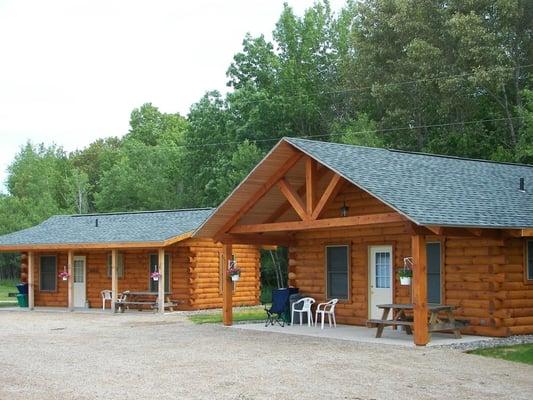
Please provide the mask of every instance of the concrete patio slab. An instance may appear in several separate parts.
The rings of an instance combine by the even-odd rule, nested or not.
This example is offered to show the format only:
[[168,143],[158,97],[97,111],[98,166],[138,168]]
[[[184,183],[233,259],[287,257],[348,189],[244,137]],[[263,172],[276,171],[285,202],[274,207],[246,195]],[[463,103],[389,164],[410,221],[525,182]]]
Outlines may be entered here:
[[[310,327],[306,325],[297,325],[281,327],[279,325],[266,327],[264,323],[249,323],[247,324],[236,324],[231,327],[238,329],[258,331],[283,334],[307,336],[367,343],[383,344],[410,347],[416,347],[413,342],[413,337],[400,330],[393,330],[391,327],[385,328],[382,338],[375,338],[376,328],[368,328],[359,326],[339,325],[335,328],[330,328],[325,326],[323,330],[318,327]],[[459,339],[455,339],[452,334],[442,333],[434,333],[431,337],[431,342],[426,346],[438,346],[494,340],[494,338],[488,337],[464,335]]]

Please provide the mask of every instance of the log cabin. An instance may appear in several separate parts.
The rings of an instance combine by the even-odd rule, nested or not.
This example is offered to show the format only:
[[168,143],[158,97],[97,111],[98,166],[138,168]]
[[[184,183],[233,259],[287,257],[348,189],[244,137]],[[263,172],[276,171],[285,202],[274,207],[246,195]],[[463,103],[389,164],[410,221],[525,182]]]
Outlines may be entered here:
[[[211,213],[213,209],[183,209],[185,210],[154,211],[54,216],[36,226],[0,237],[0,252],[21,252],[21,281],[29,283],[28,300],[30,310],[36,306],[77,308],[102,307],[101,290],[112,290],[111,308],[113,309],[119,293],[125,291],[151,292],[159,294],[159,311],[164,312],[164,299],[170,299],[181,311],[222,307],[223,247],[209,239],[192,238],[192,233]],[[241,278],[234,290],[235,304],[254,305],[259,303],[259,249],[254,245],[243,245],[234,248],[233,255],[241,272]],[[151,280],[151,274],[156,270],[162,275],[158,281]],[[64,281],[59,275],[64,271],[69,276]]]
[[[289,246],[289,284],[319,301],[338,298],[337,321],[345,324],[364,325],[368,320],[379,316],[378,303],[413,304],[414,343],[424,346],[428,341],[428,303],[455,305],[455,317],[469,323],[464,333],[497,336],[533,333],[533,166],[347,145],[291,138],[281,140],[209,217],[193,235],[222,242],[228,255],[236,245],[247,243],[263,243]],[[412,285],[400,285],[397,273],[407,260],[412,264]],[[232,292],[228,289],[224,294],[224,324],[232,324]]]

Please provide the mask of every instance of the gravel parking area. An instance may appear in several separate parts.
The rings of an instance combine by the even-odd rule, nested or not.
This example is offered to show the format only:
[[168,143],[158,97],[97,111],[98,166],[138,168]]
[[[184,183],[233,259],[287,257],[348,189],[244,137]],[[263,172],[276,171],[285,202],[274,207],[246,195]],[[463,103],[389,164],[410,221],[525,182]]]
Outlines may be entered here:
[[216,325],[192,325],[181,312],[164,315],[127,313],[118,315],[107,314],[0,312],[0,399],[218,399],[503,399],[531,399],[533,395],[533,366],[465,354],[458,350],[446,348],[409,348],[232,329]]

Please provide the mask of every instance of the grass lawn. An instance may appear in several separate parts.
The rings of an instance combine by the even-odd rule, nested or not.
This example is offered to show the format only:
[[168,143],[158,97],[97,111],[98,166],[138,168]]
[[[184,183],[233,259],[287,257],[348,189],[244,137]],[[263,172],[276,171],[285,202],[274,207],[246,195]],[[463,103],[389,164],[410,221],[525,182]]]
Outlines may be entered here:
[[[264,321],[266,318],[266,314],[264,310],[260,308],[254,308],[254,309],[242,311],[238,311],[233,313],[233,318],[234,322],[245,321]],[[188,317],[192,322],[197,324],[214,323],[222,323],[222,315],[221,311],[216,313],[202,314],[192,315]]]
[[533,365],[533,344],[519,344],[521,345],[506,346],[491,348],[474,350],[468,353],[496,358],[503,359],[510,361],[519,362]]
[[10,307],[17,303],[16,297],[8,297],[8,293],[13,292],[19,293],[15,285],[19,282],[9,280],[0,281],[0,307]]

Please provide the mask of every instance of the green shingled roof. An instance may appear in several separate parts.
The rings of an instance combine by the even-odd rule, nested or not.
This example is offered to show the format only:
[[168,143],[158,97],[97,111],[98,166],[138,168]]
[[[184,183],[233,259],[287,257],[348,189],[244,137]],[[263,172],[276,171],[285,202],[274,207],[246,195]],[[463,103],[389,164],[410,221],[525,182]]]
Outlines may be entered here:
[[[533,228],[533,166],[495,162],[390,150],[291,138],[285,138],[286,141],[406,216],[420,225],[429,225],[498,228]],[[520,177],[525,179],[525,191],[519,191]]]
[[161,242],[195,230],[211,213],[213,209],[187,209],[183,210],[155,211],[78,215],[66,215],[54,216],[34,227],[5,235],[0,236],[0,247],[6,246],[72,244],[90,243],[95,244],[150,242]]

